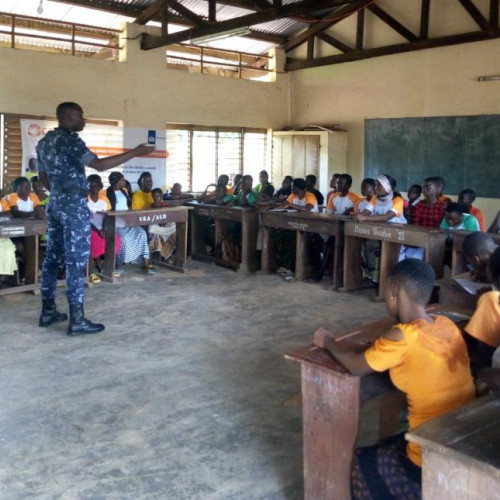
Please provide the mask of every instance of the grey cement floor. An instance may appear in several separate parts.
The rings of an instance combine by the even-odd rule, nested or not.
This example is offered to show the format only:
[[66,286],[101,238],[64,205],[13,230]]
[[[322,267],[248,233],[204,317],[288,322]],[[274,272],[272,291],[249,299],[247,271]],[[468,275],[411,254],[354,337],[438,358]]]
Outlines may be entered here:
[[[106,323],[106,330],[99,335],[70,338],[65,335],[66,324],[40,330],[37,325],[41,297],[23,294],[0,298],[0,499],[48,498],[77,499],[121,498],[133,499],[302,499],[302,447],[299,366],[283,359],[283,353],[311,342],[314,327],[343,328],[380,317],[385,307],[372,301],[373,292],[341,294],[325,290],[321,286],[286,281],[277,275],[242,276],[229,270],[189,261],[189,272],[183,275],[163,270],[148,278],[132,267],[116,284],[101,283],[86,292],[86,310],[90,319]],[[58,301],[61,310],[68,311],[63,290]]]

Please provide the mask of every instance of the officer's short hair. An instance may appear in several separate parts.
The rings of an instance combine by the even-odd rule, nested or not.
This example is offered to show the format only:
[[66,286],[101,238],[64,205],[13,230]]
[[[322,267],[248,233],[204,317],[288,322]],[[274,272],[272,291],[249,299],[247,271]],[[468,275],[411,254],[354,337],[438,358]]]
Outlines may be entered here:
[[83,111],[82,107],[78,104],[74,102],[63,102],[58,105],[56,109],[56,114],[57,118],[61,118],[68,110],[74,110]]

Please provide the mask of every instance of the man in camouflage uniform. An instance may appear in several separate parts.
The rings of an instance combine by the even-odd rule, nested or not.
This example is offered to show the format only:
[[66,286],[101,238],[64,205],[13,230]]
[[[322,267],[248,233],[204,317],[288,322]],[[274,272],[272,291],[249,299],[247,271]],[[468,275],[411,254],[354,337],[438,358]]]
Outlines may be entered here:
[[140,145],[130,151],[117,155],[100,159],[90,151],[77,133],[86,126],[82,108],[76,103],[67,102],[59,104],[56,111],[59,127],[49,132],[38,144],[38,167],[40,180],[50,191],[50,201],[47,209],[48,223],[48,243],[42,269],[42,311],[38,325],[44,327],[67,320],[67,314],[57,312],[55,302],[58,273],[61,265],[65,263],[67,294],[70,310],[69,335],[75,335],[97,333],[104,329],[104,325],[93,323],[85,318],[83,309],[84,291],[84,277],[90,249],[90,219],[87,203],[88,186],[85,174],[85,165],[89,166],[99,171],[103,171],[117,166],[135,157],[148,154],[154,150],[154,146]]

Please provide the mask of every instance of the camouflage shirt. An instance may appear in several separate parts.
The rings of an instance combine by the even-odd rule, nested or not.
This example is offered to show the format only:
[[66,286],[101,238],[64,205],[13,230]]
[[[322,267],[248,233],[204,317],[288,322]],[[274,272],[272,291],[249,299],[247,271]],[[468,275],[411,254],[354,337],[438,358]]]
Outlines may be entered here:
[[37,151],[37,164],[39,172],[46,172],[50,185],[51,196],[65,193],[86,196],[88,189],[88,185],[85,173],[85,165],[88,165],[97,156],[88,149],[84,141],[80,138],[76,132],[71,132],[65,129],[59,128],[55,128],[39,141]]

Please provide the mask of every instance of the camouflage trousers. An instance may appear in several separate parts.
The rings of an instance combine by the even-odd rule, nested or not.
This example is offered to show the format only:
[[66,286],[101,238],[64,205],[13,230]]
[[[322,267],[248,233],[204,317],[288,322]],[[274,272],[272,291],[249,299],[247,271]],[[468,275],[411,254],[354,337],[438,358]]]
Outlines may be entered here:
[[82,304],[84,297],[84,289],[85,273],[90,251],[90,217],[86,199],[70,194],[61,194],[50,198],[47,212],[48,222],[48,242],[45,257],[42,268],[42,278],[41,291],[43,300],[55,299],[58,275],[61,266],[65,264],[65,271],[68,301],[70,305]]

